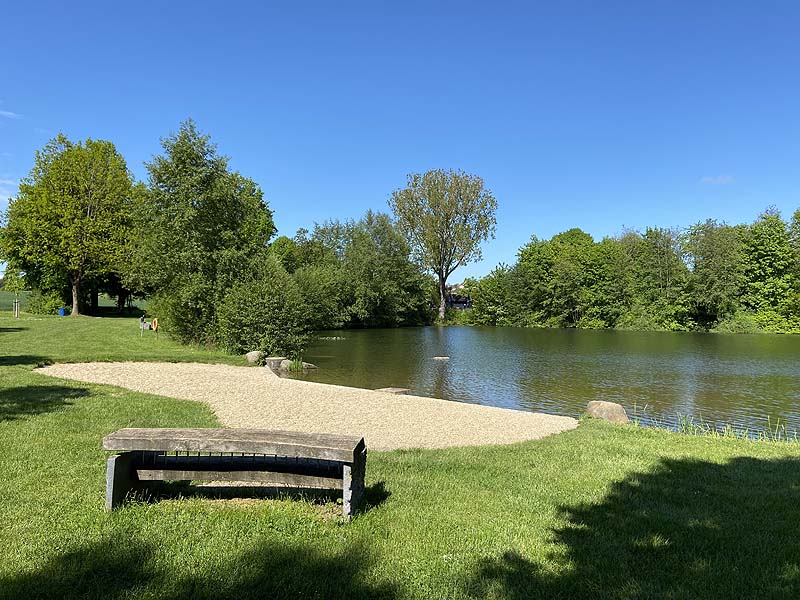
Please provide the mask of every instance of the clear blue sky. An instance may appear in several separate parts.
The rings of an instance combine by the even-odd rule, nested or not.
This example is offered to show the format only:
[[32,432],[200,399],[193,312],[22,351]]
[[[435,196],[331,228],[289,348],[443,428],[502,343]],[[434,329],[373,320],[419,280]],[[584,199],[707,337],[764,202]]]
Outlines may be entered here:
[[34,151],[60,130],[73,139],[98,138],[113,140],[138,178],[147,176],[142,163],[160,151],[159,140],[189,116],[211,135],[234,168],[260,183],[284,235],[324,219],[358,217],[368,208],[386,210],[389,192],[404,185],[406,174],[438,167],[459,168],[482,176],[499,201],[497,238],[485,245],[483,262],[457,272],[453,279],[485,273],[499,262],[513,262],[517,250],[533,234],[543,238],[577,225],[598,238],[628,227],[687,226],[708,216],[734,223],[751,221],[770,204],[788,216],[800,206],[800,4],[796,2],[490,2],[305,3],[175,2],[14,2],[2,3],[3,45],[0,64],[0,209],[31,166]]

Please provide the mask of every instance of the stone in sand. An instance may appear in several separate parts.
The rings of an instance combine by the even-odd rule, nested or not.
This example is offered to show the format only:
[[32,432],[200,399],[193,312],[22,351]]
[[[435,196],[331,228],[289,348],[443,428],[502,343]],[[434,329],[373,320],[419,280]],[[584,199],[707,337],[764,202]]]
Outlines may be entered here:
[[623,406],[617,403],[602,401],[590,401],[587,405],[587,414],[592,417],[609,421],[616,424],[626,424],[630,422],[625,410]]

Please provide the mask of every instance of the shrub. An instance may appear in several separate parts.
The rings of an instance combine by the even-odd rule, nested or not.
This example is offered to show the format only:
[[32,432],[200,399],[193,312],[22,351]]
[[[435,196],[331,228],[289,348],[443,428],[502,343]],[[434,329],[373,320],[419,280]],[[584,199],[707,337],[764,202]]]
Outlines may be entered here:
[[332,265],[312,265],[302,267],[294,272],[293,277],[308,306],[309,312],[309,328],[315,330],[336,329],[341,327],[349,321],[349,312],[347,308],[348,282],[346,277],[338,266]]
[[65,306],[63,298],[59,292],[53,291],[44,292],[34,291],[29,297],[27,307],[27,312],[36,314],[49,315],[57,314],[59,309]]
[[641,305],[635,305],[629,310],[621,315],[616,325],[616,329],[642,331],[651,331],[664,330],[665,328],[651,312]]
[[254,276],[235,284],[227,293],[217,312],[217,341],[231,353],[242,353],[253,350],[260,350],[268,355],[285,355],[295,359],[300,356],[309,339],[309,319],[308,308],[295,281],[274,257],[267,257]]
[[757,333],[762,331],[762,330],[755,318],[751,313],[745,312],[739,312],[718,322],[712,331],[720,333]]

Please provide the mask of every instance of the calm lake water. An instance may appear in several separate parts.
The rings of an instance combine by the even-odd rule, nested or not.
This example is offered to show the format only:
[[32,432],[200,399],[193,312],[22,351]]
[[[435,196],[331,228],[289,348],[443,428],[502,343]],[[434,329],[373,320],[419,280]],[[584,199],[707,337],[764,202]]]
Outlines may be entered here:
[[[774,424],[778,419],[791,431],[800,431],[800,336],[712,334],[462,327],[429,327],[421,328],[333,331],[319,335],[344,339],[317,339],[307,352],[306,359],[321,368],[300,377],[310,380],[366,388],[405,387],[420,395],[456,401],[574,416],[580,415],[589,400],[599,399],[622,403],[630,415],[638,415],[645,424],[654,422],[674,426],[678,415],[689,415],[717,425],[729,424],[742,429],[766,428],[768,416]],[[434,361],[433,356],[450,356],[450,361]]]

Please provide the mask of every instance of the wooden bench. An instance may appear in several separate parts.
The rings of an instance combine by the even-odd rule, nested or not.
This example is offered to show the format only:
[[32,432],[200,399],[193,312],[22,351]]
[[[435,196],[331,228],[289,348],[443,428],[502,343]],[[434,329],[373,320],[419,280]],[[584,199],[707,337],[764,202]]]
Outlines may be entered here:
[[344,517],[351,518],[363,495],[366,458],[366,447],[363,438],[357,437],[257,429],[145,429],[125,428],[103,438],[103,450],[120,452],[107,460],[106,510],[112,510],[123,502],[129,491],[146,488],[146,482],[171,480],[256,482],[264,485],[280,487],[342,490]]

